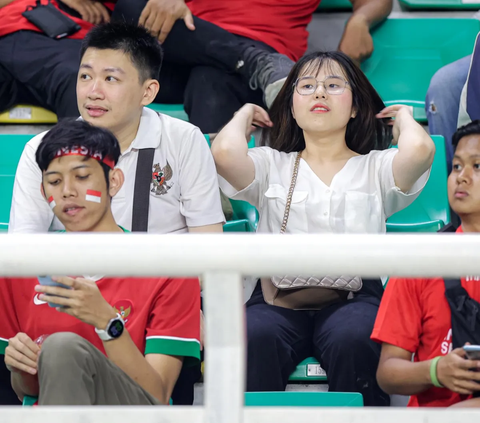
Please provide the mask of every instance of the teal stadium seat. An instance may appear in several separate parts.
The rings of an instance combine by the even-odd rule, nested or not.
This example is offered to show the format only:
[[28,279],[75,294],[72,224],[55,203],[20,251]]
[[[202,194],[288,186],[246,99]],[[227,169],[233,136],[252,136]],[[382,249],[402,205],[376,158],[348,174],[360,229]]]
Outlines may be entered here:
[[415,10],[456,10],[460,11],[469,10],[474,10],[476,11],[480,9],[480,1],[476,0],[472,1],[468,0],[399,0],[401,6],[406,9]]
[[348,11],[352,10],[352,3],[348,0],[321,0],[319,7],[318,6],[317,12],[323,12],[328,11],[326,12],[335,11]]
[[267,406],[282,407],[290,407],[294,406],[299,407],[363,407],[363,396],[359,393],[329,392],[249,392],[245,393],[245,406],[258,406],[263,407]]
[[0,137],[0,148],[2,152],[0,156],[0,231],[6,231],[8,227],[13,187],[15,174],[18,162],[23,151],[25,145],[32,137],[32,135],[6,135],[2,134]]
[[374,51],[371,57],[362,64],[362,69],[383,100],[388,105],[399,103],[414,106],[414,116],[417,121],[426,122],[425,107],[425,97],[431,78],[439,68],[472,53],[474,43],[480,28],[480,22],[475,19],[402,19],[390,18],[371,31],[374,43]]
[[450,209],[448,201],[447,182],[447,170],[446,161],[445,142],[443,136],[432,136],[436,148],[436,152],[429,179],[424,189],[416,200],[408,207],[390,217],[387,221],[387,232],[436,232],[450,222]]

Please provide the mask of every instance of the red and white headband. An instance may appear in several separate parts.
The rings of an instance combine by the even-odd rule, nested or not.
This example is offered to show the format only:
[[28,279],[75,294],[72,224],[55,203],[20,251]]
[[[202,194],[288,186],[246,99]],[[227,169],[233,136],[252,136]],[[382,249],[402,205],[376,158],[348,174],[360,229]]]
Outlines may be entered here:
[[64,147],[58,150],[56,154],[55,153],[55,158],[66,156],[70,156],[74,155],[88,157],[96,160],[106,165],[112,169],[114,168],[114,161],[109,157],[103,157],[102,153],[88,148],[85,146],[74,145],[76,146]]

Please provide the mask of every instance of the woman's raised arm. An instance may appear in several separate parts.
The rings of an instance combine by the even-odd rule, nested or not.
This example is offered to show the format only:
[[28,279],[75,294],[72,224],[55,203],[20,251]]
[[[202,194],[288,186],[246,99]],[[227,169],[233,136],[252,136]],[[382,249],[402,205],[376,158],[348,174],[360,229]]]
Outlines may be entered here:
[[231,185],[238,191],[242,190],[252,183],[255,177],[255,170],[253,161],[248,155],[248,141],[255,127],[268,127],[272,126],[268,113],[260,107],[252,104],[246,104],[235,114],[233,118],[220,132],[215,138],[212,144],[211,150],[213,155],[218,173]]

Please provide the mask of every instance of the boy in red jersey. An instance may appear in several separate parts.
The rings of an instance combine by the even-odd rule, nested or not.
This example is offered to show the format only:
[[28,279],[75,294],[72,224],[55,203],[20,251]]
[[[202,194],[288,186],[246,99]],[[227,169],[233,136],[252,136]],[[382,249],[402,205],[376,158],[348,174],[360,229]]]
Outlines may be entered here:
[[[470,371],[480,369],[480,360],[468,360],[462,346],[455,348],[453,344],[456,336],[455,325],[452,333],[452,318],[443,278],[394,278],[389,281],[380,306],[372,336],[375,341],[382,343],[382,351],[377,376],[379,384],[384,391],[390,394],[411,395],[409,406],[446,407],[454,405],[458,407],[480,407],[480,398],[473,398],[480,393],[480,372]],[[452,143],[455,149],[452,166],[452,171],[448,179],[448,192],[450,205],[460,218],[462,222],[456,233],[480,233],[480,121],[474,121],[458,130],[454,135]],[[480,276],[468,276],[460,279],[462,286],[472,301],[480,302]],[[478,336],[479,327],[478,318],[468,338],[456,343],[461,344],[468,342],[474,343],[473,338]]]
[[[68,287],[41,286],[36,278],[0,278],[0,307],[4,312],[4,320],[0,329],[0,350],[5,349],[5,362],[11,373],[12,386],[19,397],[38,396],[40,405],[154,405],[168,402],[184,361],[196,362],[200,356],[200,296],[198,279],[144,278],[114,278],[100,276],[54,277],[55,281]],[[45,198],[68,232],[125,232],[115,222],[110,207],[111,198],[121,189],[123,182],[123,171],[114,168],[120,154],[118,142],[110,132],[81,121],[64,121],[48,132],[37,150],[36,159],[43,174],[42,188]],[[41,347],[34,341],[43,335],[49,335]],[[49,307],[49,302],[60,307]]]

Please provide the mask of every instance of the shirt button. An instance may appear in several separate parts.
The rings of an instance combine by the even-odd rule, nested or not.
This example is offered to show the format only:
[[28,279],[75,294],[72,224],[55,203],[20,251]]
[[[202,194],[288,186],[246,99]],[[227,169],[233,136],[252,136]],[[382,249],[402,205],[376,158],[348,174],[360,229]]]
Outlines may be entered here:
[[330,193],[330,189],[327,189],[326,192],[327,194]]
[[329,213],[325,211],[323,214],[325,215],[323,216],[327,216],[328,214]]

